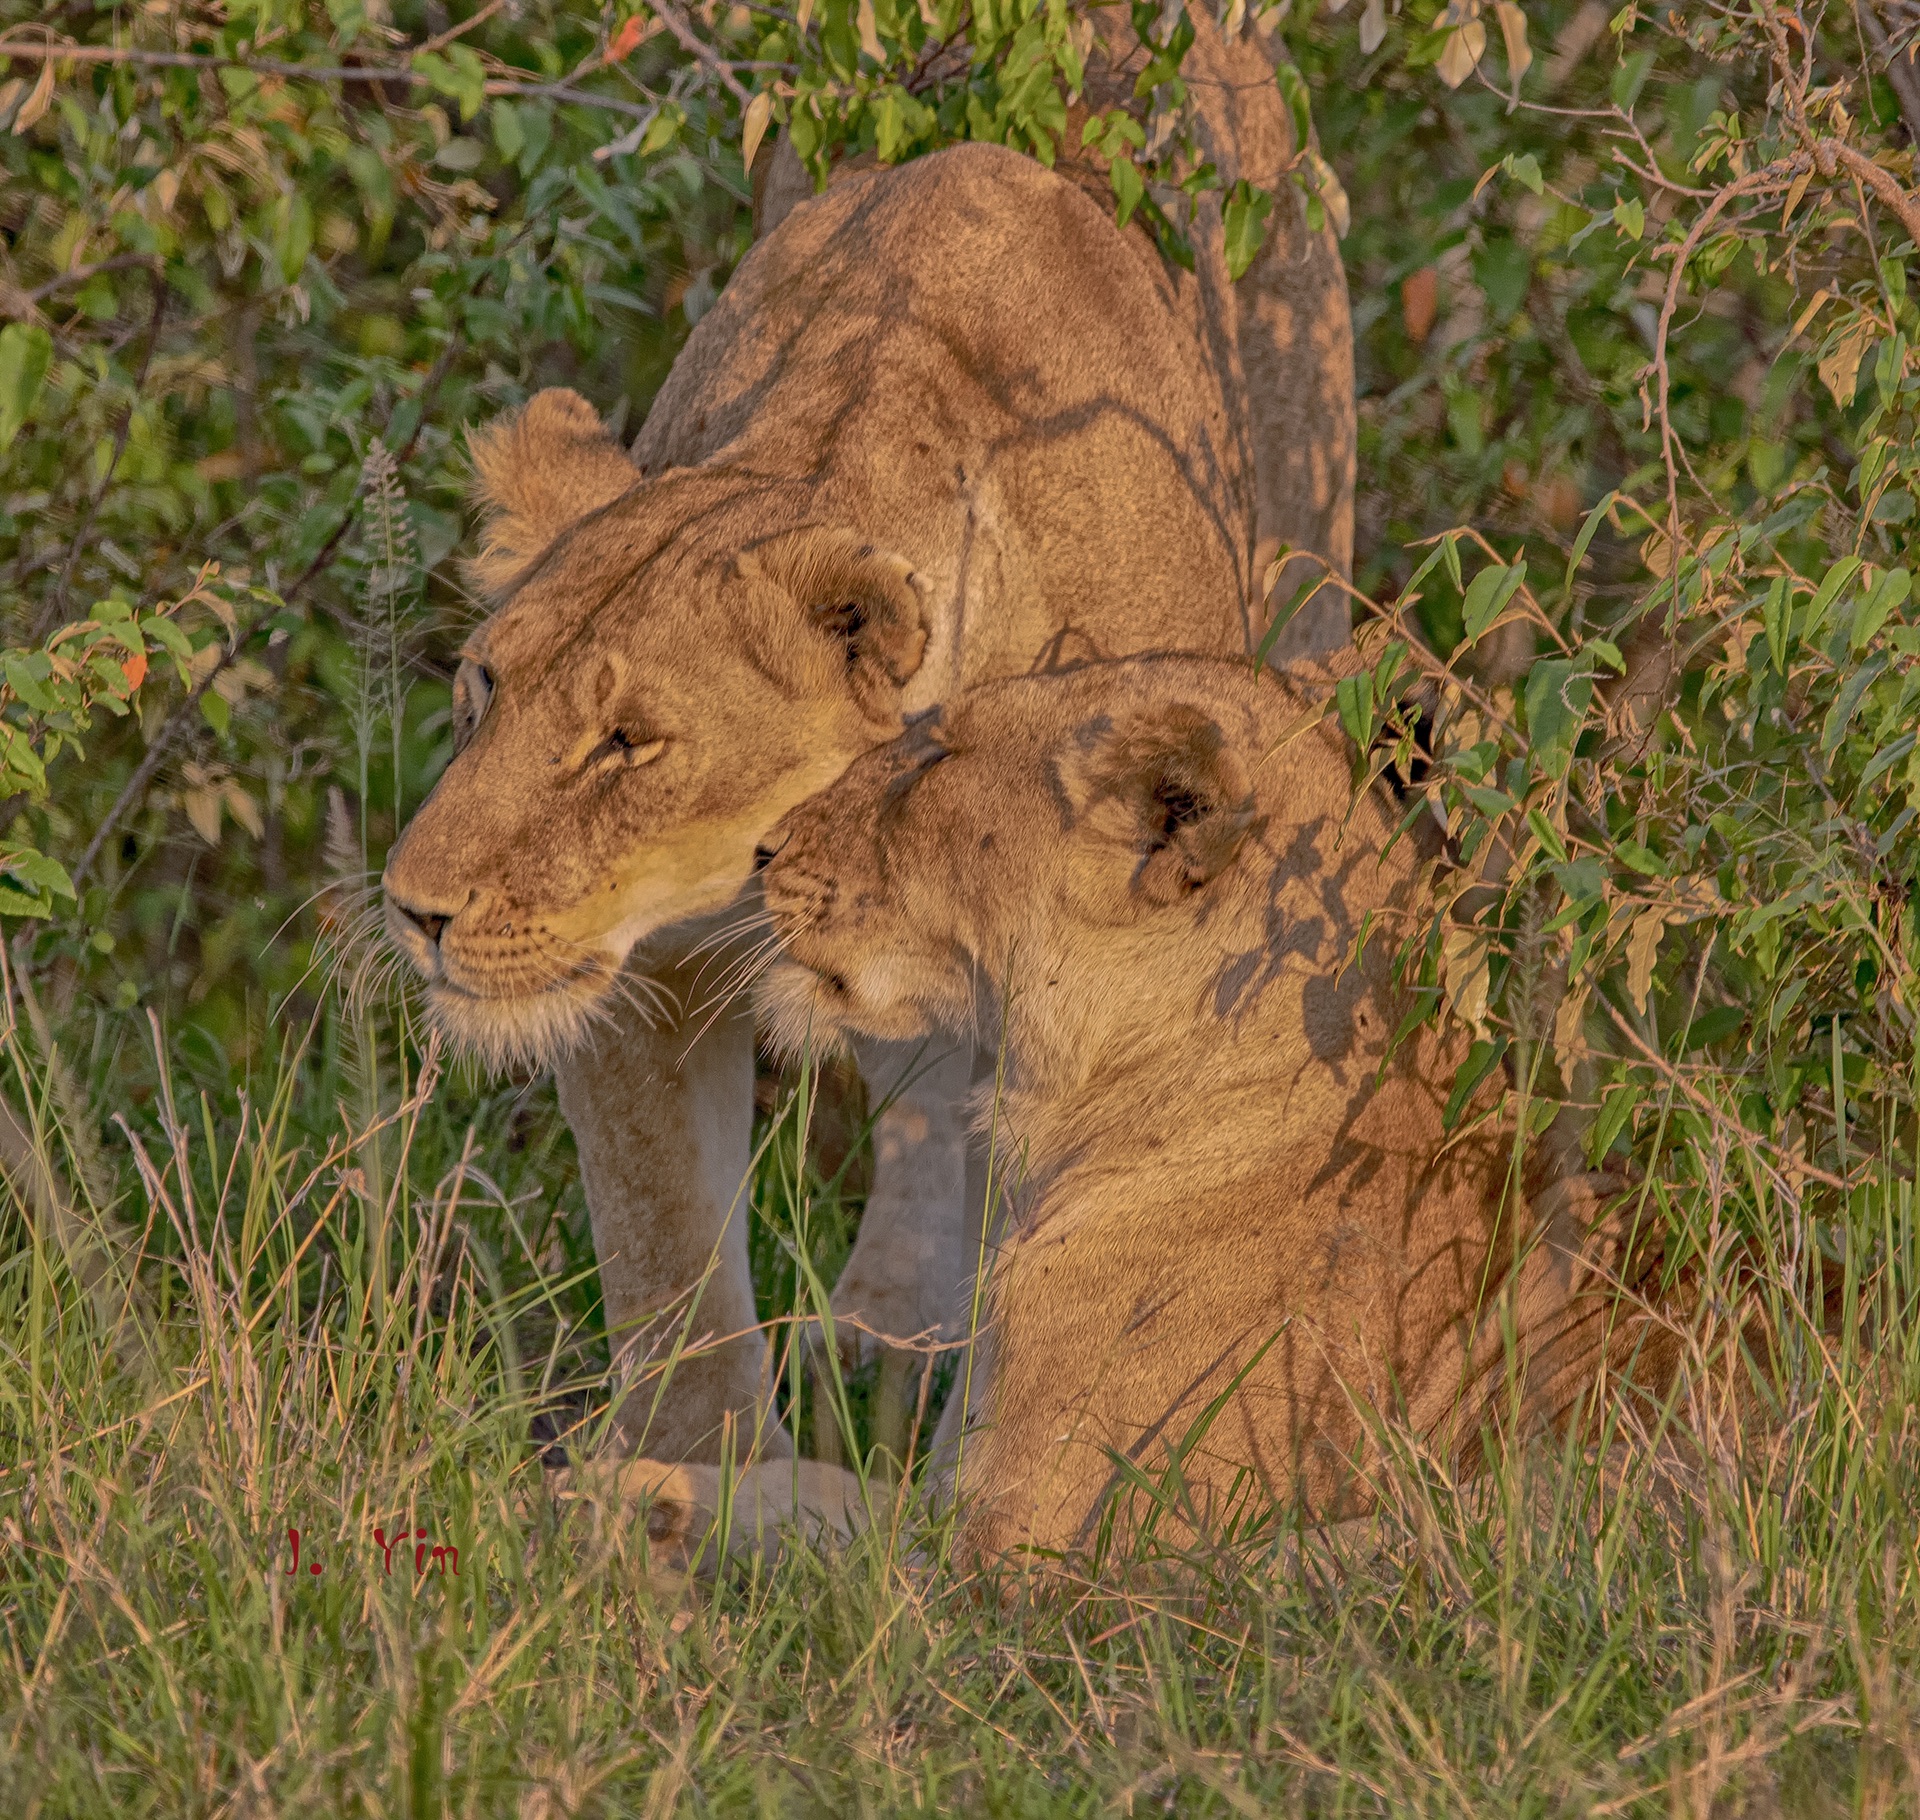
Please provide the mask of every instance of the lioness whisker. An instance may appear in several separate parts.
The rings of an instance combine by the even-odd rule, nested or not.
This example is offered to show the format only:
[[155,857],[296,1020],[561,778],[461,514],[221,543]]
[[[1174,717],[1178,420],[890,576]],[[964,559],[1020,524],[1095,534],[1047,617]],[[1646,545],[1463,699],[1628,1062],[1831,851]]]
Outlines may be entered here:
[[735,938],[772,923],[773,912],[762,905],[747,910],[720,926],[689,950],[686,959],[691,960],[723,946]]
[[695,1035],[694,1041],[705,1035],[728,1009],[748,994],[752,986],[781,954],[781,945],[776,937],[770,936],[732,967],[714,992],[694,1010],[696,1018],[703,1011],[711,1012]]
[[717,983],[712,993],[695,1008],[693,1015],[712,1009],[716,1014],[743,995],[782,949],[778,936],[771,933],[745,954],[735,959]]

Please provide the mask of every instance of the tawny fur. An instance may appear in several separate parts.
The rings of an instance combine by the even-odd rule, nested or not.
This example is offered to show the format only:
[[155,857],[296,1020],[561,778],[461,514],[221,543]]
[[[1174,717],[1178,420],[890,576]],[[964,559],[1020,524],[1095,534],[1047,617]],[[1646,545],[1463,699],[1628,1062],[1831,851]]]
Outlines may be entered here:
[[[579,1145],[612,1332],[632,1335],[702,1282],[698,1332],[744,1334],[754,1318],[738,1194],[750,1140],[752,1054],[739,943],[702,951],[736,908],[766,828],[917,711],[987,677],[1163,645],[1243,651],[1265,623],[1264,557],[1281,539],[1343,568],[1350,550],[1353,443],[1350,334],[1337,249],[1307,230],[1282,169],[1293,148],[1268,54],[1198,15],[1188,66],[1203,147],[1227,185],[1244,176],[1279,190],[1268,249],[1242,285],[1226,278],[1218,191],[1201,200],[1191,275],[1166,264],[1141,226],[1116,229],[1104,175],[1078,162],[1072,123],[1055,172],[999,146],[959,146],[894,169],[849,170],[821,197],[788,204],[691,335],[628,458],[575,395],[549,392],[472,445],[490,527],[475,573],[501,603],[470,643],[461,750],[388,859],[389,929],[426,978],[429,1006],[452,1037],[495,1058],[551,1061]],[[927,1071],[881,1115],[873,1197],[835,1306],[897,1336],[948,1325],[970,1255],[963,1134],[953,1108],[970,1066],[963,1055]],[[765,1434],[764,1346],[751,1334],[683,1366],[644,1438],[669,1458],[714,1457],[727,1414]],[[1130,93],[1130,78],[1095,51],[1088,101]],[[629,1002],[635,970],[659,981],[680,1012]],[[1335,608],[1300,620],[1318,638],[1342,637],[1345,609]]]
[[1164,1525],[1172,1533],[1297,1500],[1325,1516],[1365,1505],[1379,1417],[1457,1457],[1488,1423],[1562,1424],[1605,1363],[1648,1336],[1606,1293],[1618,1234],[1592,1228],[1601,1181],[1514,1171],[1513,1134],[1489,1118],[1450,1140],[1442,1119],[1462,1041],[1425,1032],[1385,1060],[1407,1002],[1391,980],[1391,956],[1420,900],[1420,865],[1382,786],[1353,801],[1350,744],[1302,688],[1223,662],[1167,656],[989,685],[932,714],[783,821],[762,884],[788,956],[762,983],[762,1006],[789,1043],[868,1031],[899,1038],[970,1025],[1005,1034],[1006,1082],[990,1113],[1017,1183],[1011,1239],[997,1257],[959,1488],[968,1546],[985,1554],[1086,1547],[1122,1458],[1155,1475],[1181,1445],[1188,1504]]

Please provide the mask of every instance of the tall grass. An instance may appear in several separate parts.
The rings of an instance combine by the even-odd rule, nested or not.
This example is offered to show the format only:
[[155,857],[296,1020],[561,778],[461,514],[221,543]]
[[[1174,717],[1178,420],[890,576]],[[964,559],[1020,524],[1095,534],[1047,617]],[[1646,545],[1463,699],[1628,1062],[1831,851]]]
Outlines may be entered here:
[[[1508,1452],[1472,1482],[1390,1434],[1377,1517],[1319,1534],[1277,1514],[1228,1548],[1123,1562],[1064,1591],[942,1567],[936,1522],[877,1480],[875,1529],[838,1552],[807,1545],[734,1561],[717,1584],[678,1581],[649,1561],[643,1524],[549,1497],[535,1419],[557,1402],[587,1435],[611,1388],[577,1267],[537,1186],[552,1169],[519,1088],[487,1098],[367,1024],[386,1098],[363,1119],[338,1065],[344,1031],[323,1024],[220,1118],[155,1038],[151,1101],[113,1119],[107,1199],[74,1160],[32,1029],[6,1033],[6,1077],[40,1157],[79,1205],[57,1230],[28,1190],[8,1202],[0,1282],[1,1810],[10,1815],[827,1813],[1825,1814],[1910,1812],[1920,1756],[1915,1415],[1920,1408],[1920,1238],[1910,1182],[1861,1193],[1846,1258],[1874,1260],[1841,1331],[1826,1336],[1783,1261],[1761,1298],[1779,1357],[1756,1377],[1737,1339],[1755,1291],[1716,1272],[1712,1187],[1676,1215],[1699,1222],[1705,1279],[1689,1374],[1665,1418],[1616,1412],[1608,1445]],[[803,1162],[795,1096],[768,1119],[755,1186],[763,1249],[784,1237],[790,1314],[830,1272],[848,1212]],[[141,1238],[146,1309],[91,1291],[69,1255],[83,1229]],[[459,1548],[436,1566],[379,1529]],[[1797,1210],[1763,1198],[1764,1226],[1788,1240]],[[846,1403],[856,1454],[866,1414]]]

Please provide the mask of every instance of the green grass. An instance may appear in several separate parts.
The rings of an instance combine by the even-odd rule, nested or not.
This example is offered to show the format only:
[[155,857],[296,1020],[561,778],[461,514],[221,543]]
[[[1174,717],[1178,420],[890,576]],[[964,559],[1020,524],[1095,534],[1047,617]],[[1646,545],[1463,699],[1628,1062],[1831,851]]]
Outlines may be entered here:
[[[1055,1594],[942,1566],[943,1532],[882,1478],[872,1486],[880,1524],[846,1551],[735,1562],[718,1585],[686,1585],[650,1570],[640,1526],[555,1516],[530,1428],[555,1403],[590,1422],[607,1383],[560,1128],[541,1092],[443,1078],[430,1103],[369,1029],[329,1025],[235,1113],[161,1072],[90,1162],[23,1032],[7,1040],[8,1086],[42,1108],[41,1151],[147,1245],[131,1313],[28,1198],[8,1205],[0,1251],[0,1811],[10,1815],[1110,1814],[1873,1814],[1910,1811],[1920,1740],[1914,1418],[1920,1411],[1919,1241],[1910,1184],[1858,1212],[1880,1260],[1860,1321],[1823,1348],[1777,1294],[1767,1314],[1786,1354],[1775,1419],[1738,1425],[1726,1413],[1744,1368],[1707,1329],[1665,1438],[1623,1430],[1605,1455],[1512,1455],[1466,1486],[1399,1439],[1374,1521],[1319,1536],[1276,1521],[1238,1544],[1179,1562],[1132,1559]],[[812,1231],[829,1269],[852,1215],[808,1167],[791,1125],[770,1129],[757,1179],[760,1261],[797,1260],[779,1235]],[[384,1566],[375,1526],[458,1546],[458,1574]]]

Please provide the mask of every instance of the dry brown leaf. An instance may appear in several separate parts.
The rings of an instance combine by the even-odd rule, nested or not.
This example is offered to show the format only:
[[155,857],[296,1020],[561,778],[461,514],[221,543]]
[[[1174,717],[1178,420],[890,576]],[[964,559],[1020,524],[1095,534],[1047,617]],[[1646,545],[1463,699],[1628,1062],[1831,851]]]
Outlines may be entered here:
[[1521,80],[1531,66],[1533,59],[1528,40],[1527,19],[1521,8],[1511,0],[1495,0],[1495,14],[1501,29],[1511,82],[1516,91]]
[[54,63],[50,59],[42,63],[40,75],[27,99],[20,108],[13,121],[12,132],[17,135],[27,131],[43,117],[50,108],[54,84]]
[[1584,1018],[1591,991],[1591,980],[1583,980],[1576,990],[1571,990],[1563,997],[1556,1013],[1552,1036],[1554,1057],[1563,1085],[1571,1090],[1574,1070],[1591,1052],[1585,1039]]
[[218,845],[223,794],[219,789],[210,787],[188,789],[183,795],[183,805],[191,825],[211,845]]
[[1402,284],[1402,302],[1403,324],[1410,339],[1417,344],[1424,344],[1434,325],[1438,311],[1438,272],[1435,266],[1429,265],[1409,274]]
[[1337,238],[1344,239],[1350,230],[1351,214],[1349,199],[1338,176],[1318,151],[1308,151],[1308,161],[1315,174],[1319,194]]
[[1442,23],[1454,28],[1435,66],[1442,81],[1450,88],[1458,88],[1478,64],[1486,48],[1486,30],[1479,17],[1481,0],[1450,0]]
[[1368,0],[1360,22],[1358,35],[1360,48],[1364,55],[1371,55],[1384,39],[1386,32],[1386,17],[1385,0]]
[[1841,333],[1831,352],[1818,363],[1818,374],[1839,407],[1851,405],[1857,389],[1858,372],[1865,353],[1874,338],[1877,325],[1871,317],[1863,314],[1855,317]]
[[878,38],[873,0],[859,0],[857,15],[857,27],[861,51],[876,62],[883,65],[887,62],[886,54]]
[[1798,176],[1790,186],[1782,210],[1780,230],[1783,234],[1795,209],[1803,197],[1811,181],[1812,172],[1810,168]]
[[1443,967],[1446,997],[1453,1013],[1460,1021],[1478,1030],[1484,1023],[1489,980],[1488,937],[1484,931],[1468,927],[1453,927],[1446,931],[1443,941]]
[[1632,924],[1627,944],[1628,974],[1628,994],[1637,1014],[1644,1014],[1657,956],[1660,939],[1666,925],[1667,911],[1657,906],[1640,912]]
[[243,828],[256,840],[262,838],[264,831],[264,822],[259,806],[247,791],[237,783],[229,783],[221,794],[226,808]]
[[743,167],[750,171],[771,117],[773,97],[770,91],[764,90],[754,95],[745,112],[743,123]]

